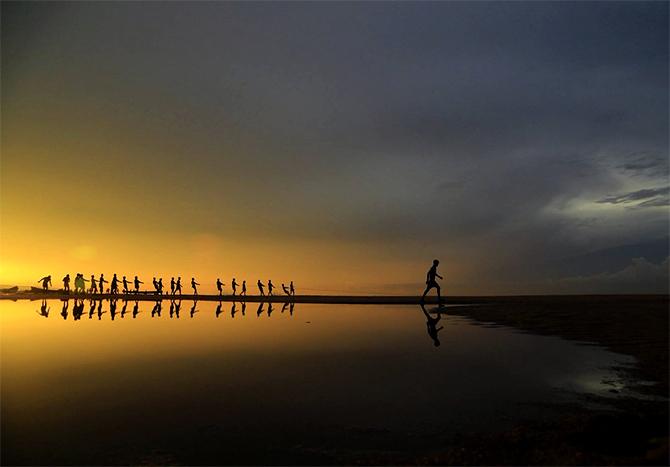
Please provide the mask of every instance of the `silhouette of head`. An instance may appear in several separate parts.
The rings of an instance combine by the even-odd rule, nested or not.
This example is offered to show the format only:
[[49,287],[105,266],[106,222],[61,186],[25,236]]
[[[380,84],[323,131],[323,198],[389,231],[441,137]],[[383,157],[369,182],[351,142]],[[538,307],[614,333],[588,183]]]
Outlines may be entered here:
[[439,260],[435,259],[433,261],[433,265],[437,266],[439,264]]

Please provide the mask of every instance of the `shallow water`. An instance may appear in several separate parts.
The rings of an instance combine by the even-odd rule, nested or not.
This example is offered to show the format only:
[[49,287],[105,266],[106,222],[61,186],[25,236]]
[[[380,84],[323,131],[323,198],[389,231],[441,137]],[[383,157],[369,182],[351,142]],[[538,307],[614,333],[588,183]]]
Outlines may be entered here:
[[[153,302],[116,302],[84,302],[81,310],[71,301],[49,300],[49,317],[40,316],[41,301],[0,302],[1,337],[2,441],[4,464],[227,463],[326,463],[330,452],[363,449],[402,449],[406,440],[430,434],[494,430],[521,419],[552,415],[546,403],[575,400],[584,392],[605,395],[620,383],[610,367],[633,364],[630,357],[552,337],[525,334],[506,327],[484,327],[464,318],[441,315],[438,347],[427,332],[426,317],[419,306],[327,305],[264,306],[223,303],[219,309],[216,302],[182,302],[178,318],[169,301],[163,301],[160,311]],[[72,315],[84,311],[78,320]]]

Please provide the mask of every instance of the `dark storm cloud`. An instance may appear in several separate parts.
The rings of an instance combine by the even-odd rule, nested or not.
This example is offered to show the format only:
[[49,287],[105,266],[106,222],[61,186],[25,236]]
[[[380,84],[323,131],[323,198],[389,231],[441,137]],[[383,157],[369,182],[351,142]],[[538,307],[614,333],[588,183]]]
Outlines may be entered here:
[[[667,186],[668,166],[668,4],[663,2],[628,2],[246,3],[219,2],[190,4],[137,2],[70,4],[52,17],[39,45],[32,45],[51,79],[40,85],[66,100],[86,89],[86,98],[73,97],[67,104],[85,115],[102,108],[110,120],[123,127],[128,138],[151,142],[168,179],[179,172],[191,202],[217,197],[245,207],[233,224],[250,233],[323,238],[391,245],[474,251],[504,267],[529,268],[539,255],[557,258],[602,247],[656,238],[667,233],[666,188],[652,194],[647,187]],[[29,52],[20,28],[13,28],[11,44],[3,49],[3,75],[11,87]],[[226,221],[210,218],[193,220],[194,225],[223,230]],[[622,205],[622,212],[598,211],[597,207]],[[36,7],[28,4],[10,7],[22,12]],[[640,209],[630,212],[623,207],[634,201]],[[398,254],[417,254],[417,249],[407,248]]]

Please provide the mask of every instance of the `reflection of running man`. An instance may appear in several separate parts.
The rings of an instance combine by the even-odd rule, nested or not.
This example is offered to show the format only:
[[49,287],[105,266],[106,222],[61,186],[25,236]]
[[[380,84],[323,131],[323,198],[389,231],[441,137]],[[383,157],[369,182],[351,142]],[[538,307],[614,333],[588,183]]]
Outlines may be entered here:
[[51,276],[49,275],[47,276],[46,276],[37,281],[38,283],[40,282],[42,283],[42,287],[44,291],[48,291],[48,289],[51,284]]
[[440,342],[438,336],[439,331],[443,329],[443,326],[438,328],[436,327],[442,317],[439,313],[436,318],[431,317],[425,309],[424,305],[421,303],[421,308],[426,318],[427,332],[429,336],[433,341],[435,347],[440,346]]
[[437,288],[438,300],[438,304],[441,304],[440,287],[436,281],[436,277],[442,279],[443,279],[437,272],[437,268],[439,264],[439,260],[435,259],[433,262],[433,264],[427,273],[426,278],[426,288],[422,296],[421,300],[422,304],[428,292],[433,288]]
[[194,292],[194,295],[198,295],[197,288],[196,286],[201,284],[196,282],[194,278],[192,276],[191,285],[191,286]]
[[266,295],[264,293],[264,284],[259,280],[257,281],[257,285],[260,292],[261,297],[262,296]]

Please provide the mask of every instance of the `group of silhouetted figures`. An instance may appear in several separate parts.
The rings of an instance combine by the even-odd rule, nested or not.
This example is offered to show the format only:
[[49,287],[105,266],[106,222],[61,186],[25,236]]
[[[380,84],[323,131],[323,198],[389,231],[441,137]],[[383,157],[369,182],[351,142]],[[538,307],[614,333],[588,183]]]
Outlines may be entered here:
[[[106,280],[102,273],[97,280],[94,275],[90,275],[90,280],[84,278],[83,274],[77,273],[74,279],[74,293],[105,294],[105,284],[110,284],[106,293],[114,295],[121,293],[126,294],[132,294],[147,293],[147,291],[140,291],[140,286],[145,283],[136,276],[131,282],[124,275],[120,280],[115,273],[110,281]],[[170,281],[170,295],[182,295],[182,284],[181,277],[172,277]],[[162,278],[153,277],[152,281],[154,289],[151,293],[162,295],[164,287]],[[284,294],[291,297],[295,296],[295,287],[291,280],[288,287],[282,282],[281,287]],[[50,275],[42,278],[37,282],[42,284],[42,289],[47,292],[52,284]],[[70,286],[71,278],[69,273],[62,279],[63,291],[68,293],[72,290]],[[268,279],[267,286],[267,296],[274,296],[274,291],[277,287]],[[231,285],[233,296],[237,296],[240,285],[233,277]],[[266,296],[265,290],[266,286],[262,281],[258,279],[257,284],[260,296]],[[217,277],[216,285],[219,296],[223,296],[223,288],[225,284]],[[247,296],[247,282],[243,279],[239,296]],[[197,286],[202,285],[192,278],[191,285],[194,295],[198,295]],[[87,282],[90,283],[87,289]]]
[[[124,305],[118,310],[118,299],[109,299],[109,313],[112,321],[118,316],[123,319],[128,313],[135,319],[140,312],[139,307],[139,302],[135,300],[132,310],[128,311],[128,300],[122,300]],[[96,314],[99,320],[108,312],[103,310],[103,299],[89,299],[88,318],[92,319]],[[74,299],[74,304],[72,308],[72,316],[75,321],[80,320],[85,313],[85,299]],[[170,300],[169,311],[169,318],[180,318],[182,300]],[[257,318],[267,311],[267,316],[271,317],[274,310],[272,302],[267,302],[267,309],[265,309],[266,302],[261,302],[256,311]],[[246,317],[246,302],[242,301],[239,310],[237,307],[238,303],[233,301],[230,311],[231,319],[239,312]],[[160,317],[163,309],[163,300],[155,300],[151,312],[151,318]],[[41,316],[48,318],[51,310],[46,300],[43,300],[40,309],[37,313]],[[66,321],[69,315],[69,299],[63,299],[63,304],[60,316]],[[281,309],[282,315],[286,310],[293,317],[295,302],[285,302]],[[190,317],[193,318],[198,311],[197,307],[198,301],[194,300],[190,310]],[[218,318],[223,312],[223,302],[219,301],[214,314]]]

